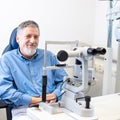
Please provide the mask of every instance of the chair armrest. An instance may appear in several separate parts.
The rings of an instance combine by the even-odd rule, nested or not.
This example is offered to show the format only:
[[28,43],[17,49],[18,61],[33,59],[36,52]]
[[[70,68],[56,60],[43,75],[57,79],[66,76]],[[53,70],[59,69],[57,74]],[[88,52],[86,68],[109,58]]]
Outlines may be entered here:
[[1,102],[0,103],[0,109],[3,108],[7,108],[8,106],[9,105]]

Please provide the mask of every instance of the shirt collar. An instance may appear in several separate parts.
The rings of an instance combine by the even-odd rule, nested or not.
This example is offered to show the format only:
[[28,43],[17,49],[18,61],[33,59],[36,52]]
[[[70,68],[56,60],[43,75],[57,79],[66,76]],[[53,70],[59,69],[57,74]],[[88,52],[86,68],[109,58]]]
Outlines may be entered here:
[[[30,60],[26,58],[20,53],[20,49],[18,47],[18,51],[17,49],[19,56],[20,54],[20,57],[26,60]],[[34,53],[34,55],[31,60],[36,58],[38,55],[39,53],[37,48],[35,55]]]

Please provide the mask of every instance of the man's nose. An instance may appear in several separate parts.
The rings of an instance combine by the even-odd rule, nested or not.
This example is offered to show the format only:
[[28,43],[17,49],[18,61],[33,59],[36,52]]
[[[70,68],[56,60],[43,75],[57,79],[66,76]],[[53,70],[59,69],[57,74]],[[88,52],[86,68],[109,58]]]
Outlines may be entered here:
[[35,40],[35,37],[33,36],[31,36],[30,41],[32,44]]

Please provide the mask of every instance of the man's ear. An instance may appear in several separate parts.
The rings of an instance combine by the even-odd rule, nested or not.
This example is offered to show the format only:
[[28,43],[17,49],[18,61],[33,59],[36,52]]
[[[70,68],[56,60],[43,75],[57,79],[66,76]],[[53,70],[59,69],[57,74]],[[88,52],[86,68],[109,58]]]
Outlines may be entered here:
[[19,43],[19,38],[20,37],[16,36],[16,42]]

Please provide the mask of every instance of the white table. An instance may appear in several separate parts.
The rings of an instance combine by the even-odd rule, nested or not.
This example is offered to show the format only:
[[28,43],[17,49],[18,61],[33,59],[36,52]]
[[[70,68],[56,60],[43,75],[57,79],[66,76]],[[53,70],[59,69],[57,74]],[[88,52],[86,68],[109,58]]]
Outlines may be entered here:
[[68,114],[65,113],[51,114],[44,110],[36,108],[28,108],[27,111],[28,115],[33,119],[31,120],[94,120],[97,116],[99,120],[120,120],[120,94],[111,94],[113,95],[108,95],[97,97],[92,98],[91,101],[92,106],[94,107],[95,113],[96,116],[95,116],[92,118],[88,117],[90,118],[84,117],[85,118],[78,116],[78,115],[67,110],[66,110]]
[[100,120],[120,120],[120,93],[117,94],[107,95],[94,98],[93,98],[91,103],[94,107],[96,114]]

